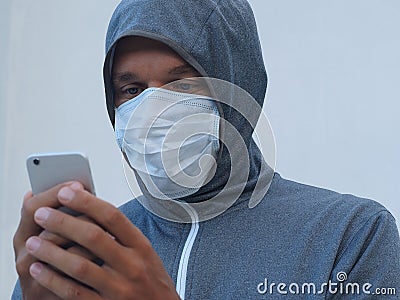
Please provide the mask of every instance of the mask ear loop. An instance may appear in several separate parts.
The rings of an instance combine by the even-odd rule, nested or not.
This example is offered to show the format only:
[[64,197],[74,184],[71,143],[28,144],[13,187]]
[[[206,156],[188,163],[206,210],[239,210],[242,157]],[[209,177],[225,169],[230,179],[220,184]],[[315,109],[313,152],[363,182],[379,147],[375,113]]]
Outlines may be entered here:
[[[208,88],[211,94],[212,99],[215,103],[218,110],[220,116],[219,121],[219,137],[222,137],[225,130],[225,126],[224,122],[221,122],[221,119],[225,119],[224,115],[224,111],[216,93],[213,87],[212,81],[211,83],[209,82],[213,79],[209,77],[203,77],[203,78],[206,82]],[[217,157],[217,162],[221,160],[223,151],[224,144],[222,142],[220,138],[219,141],[219,151]]]
[[[219,133],[218,131],[219,136],[223,136],[224,128],[225,127],[224,122],[220,122],[221,118],[224,119],[224,112],[222,108],[222,106],[219,101],[215,101],[216,103],[216,105],[220,115],[220,117],[218,121],[219,123]],[[219,140],[219,151],[217,161],[220,161],[221,159],[224,145],[220,139]]]

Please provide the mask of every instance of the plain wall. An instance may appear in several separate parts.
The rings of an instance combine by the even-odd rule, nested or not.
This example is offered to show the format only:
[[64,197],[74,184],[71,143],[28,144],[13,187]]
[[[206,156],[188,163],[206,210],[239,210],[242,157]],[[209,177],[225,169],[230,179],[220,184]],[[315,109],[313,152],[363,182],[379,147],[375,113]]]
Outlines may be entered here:
[[[400,205],[397,200],[400,190],[398,170],[400,166],[399,118],[400,108],[399,72],[400,68],[400,44],[398,32],[400,25],[400,2],[394,0],[380,1],[367,0],[349,1],[285,1],[251,0],[257,19],[266,64],[270,80],[265,108],[275,133],[277,146],[277,169],[285,178],[374,199],[382,203],[399,219]],[[30,188],[24,160],[30,153],[78,150],[87,154],[90,160],[98,196],[118,206],[132,197],[124,178],[121,159],[105,109],[102,76],[105,32],[116,1],[2,0],[0,4],[0,64],[0,171],[0,211],[1,215],[0,258],[1,271],[0,299],[9,299],[16,277],[12,240],[19,218],[22,196]]]

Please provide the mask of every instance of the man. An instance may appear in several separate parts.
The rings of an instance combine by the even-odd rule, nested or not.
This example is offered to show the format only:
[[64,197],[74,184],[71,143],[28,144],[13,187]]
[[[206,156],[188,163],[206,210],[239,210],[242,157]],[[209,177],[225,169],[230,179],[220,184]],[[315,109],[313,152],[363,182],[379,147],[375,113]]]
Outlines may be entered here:
[[[168,1],[164,0],[131,0],[122,2],[115,11],[108,30],[104,71],[108,114],[117,134],[117,141],[136,176],[144,196],[137,201],[131,201],[118,209],[83,190],[79,183],[65,183],[39,195],[25,195],[20,225],[15,235],[14,243],[19,281],[12,298],[39,299],[251,299],[284,295],[294,298],[333,299],[337,298],[358,299],[374,298],[378,288],[393,288],[400,292],[400,252],[399,237],[394,219],[386,209],[375,202],[287,181],[275,173],[271,179],[260,152],[251,137],[254,124],[260,113],[258,107],[242,113],[240,102],[244,98],[229,95],[224,98],[212,79],[206,81],[206,88],[193,91],[190,82],[198,84],[202,77],[210,77],[229,82],[248,92],[255,100],[255,106],[262,105],[266,91],[267,79],[254,19],[248,3],[243,0]],[[178,113],[193,121],[192,116],[201,115],[207,122],[196,119],[196,123],[202,130],[187,139],[195,145],[178,162],[188,167],[201,164],[202,152],[213,158],[202,165],[207,176],[196,177],[195,182],[185,185],[179,169],[172,176],[168,176],[175,165],[158,164],[167,150],[160,145],[168,142],[168,130],[174,128],[181,134],[191,123],[175,128],[174,123]],[[55,208],[66,206],[82,213],[84,217],[68,216]],[[261,181],[264,187],[261,201],[248,205]],[[235,201],[219,209],[217,205],[231,199]],[[386,299],[398,299],[397,295],[386,295]],[[202,204],[214,203],[204,211]],[[177,80],[181,83],[178,91],[174,84]],[[215,138],[204,139],[203,132]],[[170,100],[174,106],[162,106]],[[241,139],[231,139],[236,132]],[[193,93],[194,100],[184,98]],[[229,147],[233,142],[240,150]]]

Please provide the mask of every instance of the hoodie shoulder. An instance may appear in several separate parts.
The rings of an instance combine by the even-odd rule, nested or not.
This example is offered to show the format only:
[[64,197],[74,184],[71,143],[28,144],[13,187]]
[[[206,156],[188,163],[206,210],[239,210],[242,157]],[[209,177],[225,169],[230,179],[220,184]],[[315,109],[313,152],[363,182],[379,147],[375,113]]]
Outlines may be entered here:
[[[374,200],[358,197],[354,195],[340,193],[330,190],[296,182],[277,176],[276,184],[273,187],[270,192],[271,198],[274,198],[274,202],[286,208],[294,207],[298,210],[306,212],[311,210],[313,213],[320,212],[329,211],[333,214],[342,215],[364,216],[366,218],[382,211],[387,211],[387,209],[381,204]],[[265,200],[268,200],[268,194]]]
[[344,249],[348,243],[352,240],[360,229],[366,226],[373,230],[382,219],[388,220],[395,225],[395,220],[391,213],[381,204],[376,201],[355,196],[348,194],[343,194],[333,191],[304,184],[299,183],[281,178],[277,173],[270,188],[261,205],[260,211],[268,211],[268,214],[272,215],[276,224],[297,230],[297,228],[310,234],[316,234],[322,237],[327,235],[340,244],[339,248]]

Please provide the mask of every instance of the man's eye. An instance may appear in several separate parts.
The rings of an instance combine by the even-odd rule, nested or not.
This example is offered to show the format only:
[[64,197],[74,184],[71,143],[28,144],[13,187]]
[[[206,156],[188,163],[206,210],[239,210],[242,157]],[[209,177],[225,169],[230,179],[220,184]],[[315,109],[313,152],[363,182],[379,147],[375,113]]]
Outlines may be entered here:
[[190,83],[184,82],[178,82],[167,86],[167,89],[170,89],[177,92],[185,92],[183,93],[191,92],[195,89],[195,85]]
[[139,89],[137,88],[130,88],[125,91],[125,92],[130,95],[135,95],[139,93]]
[[188,83],[183,83],[179,84],[179,89],[183,91],[188,91],[192,89],[192,85]]

